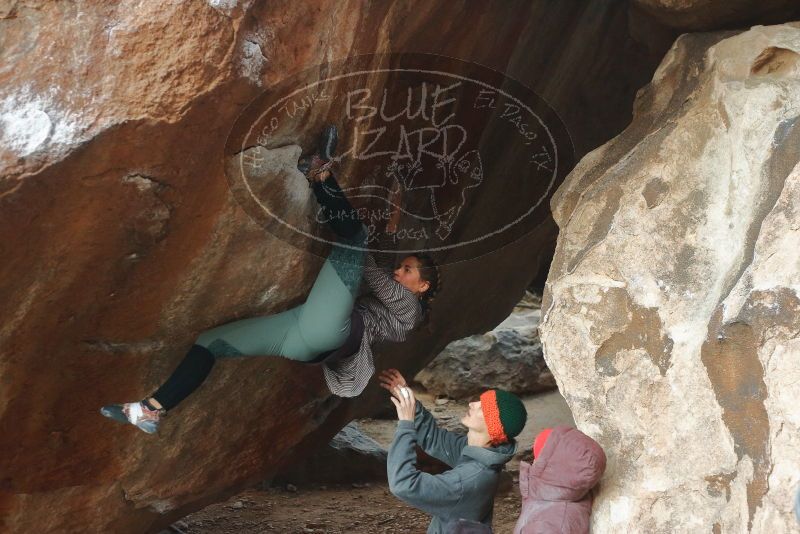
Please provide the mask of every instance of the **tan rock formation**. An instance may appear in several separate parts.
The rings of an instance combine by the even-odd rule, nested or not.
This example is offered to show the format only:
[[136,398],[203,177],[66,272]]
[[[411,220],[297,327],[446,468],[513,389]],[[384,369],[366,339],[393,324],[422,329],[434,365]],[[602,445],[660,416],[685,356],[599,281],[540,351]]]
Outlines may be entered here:
[[597,532],[793,532],[798,528],[791,507],[800,477],[800,387],[800,342],[800,210],[800,23],[755,28],[740,34],[683,35],[666,56],[650,84],[637,98],[633,123],[624,133],[583,158],[551,202],[561,231],[544,298],[541,332],[547,361],[573,411],[578,426],[602,443],[610,462],[594,509],[593,524]]

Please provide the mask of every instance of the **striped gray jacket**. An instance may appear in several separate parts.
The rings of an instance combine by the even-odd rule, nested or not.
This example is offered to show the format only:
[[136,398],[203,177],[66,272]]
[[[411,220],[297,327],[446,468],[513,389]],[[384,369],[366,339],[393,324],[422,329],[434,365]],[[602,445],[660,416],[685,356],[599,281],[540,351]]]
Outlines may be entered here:
[[364,390],[375,371],[372,349],[373,343],[383,341],[401,342],[405,340],[409,332],[414,329],[422,318],[422,307],[416,295],[392,278],[391,271],[377,265],[372,254],[366,254],[363,276],[370,293],[359,297],[356,301],[354,308],[364,319],[364,332],[359,349],[355,354],[322,365],[327,385],[333,394],[343,397],[355,397]]

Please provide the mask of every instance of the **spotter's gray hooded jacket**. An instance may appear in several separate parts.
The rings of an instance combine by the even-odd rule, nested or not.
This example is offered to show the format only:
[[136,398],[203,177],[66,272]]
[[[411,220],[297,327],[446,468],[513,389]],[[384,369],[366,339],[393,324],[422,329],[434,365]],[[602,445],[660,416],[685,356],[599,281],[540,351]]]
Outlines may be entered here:
[[[494,448],[486,448],[467,445],[467,437],[438,428],[434,417],[417,401],[414,421],[399,421],[393,442],[389,450],[387,462],[388,481],[391,492],[406,503],[434,516],[427,530],[428,534],[444,534],[446,523],[460,519],[468,519],[491,526],[494,500],[503,466],[512,458],[516,448],[516,442],[507,443]],[[451,466],[451,470],[438,475],[433,475],[419,471],[414,465],[416,461],[415,445],[419,445],[425,452]]]

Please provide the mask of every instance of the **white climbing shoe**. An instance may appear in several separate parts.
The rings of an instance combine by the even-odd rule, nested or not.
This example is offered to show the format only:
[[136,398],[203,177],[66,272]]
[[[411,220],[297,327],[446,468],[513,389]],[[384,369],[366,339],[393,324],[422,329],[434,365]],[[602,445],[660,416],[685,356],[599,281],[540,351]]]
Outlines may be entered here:
[[99,412],[104,416],[124,424],[125,423],[133,424],[146,433],[151,434],[157,431],[163,410],[152,410],[147,407],[141,402],[133,402],[135,403],[115,404],[103,406]]

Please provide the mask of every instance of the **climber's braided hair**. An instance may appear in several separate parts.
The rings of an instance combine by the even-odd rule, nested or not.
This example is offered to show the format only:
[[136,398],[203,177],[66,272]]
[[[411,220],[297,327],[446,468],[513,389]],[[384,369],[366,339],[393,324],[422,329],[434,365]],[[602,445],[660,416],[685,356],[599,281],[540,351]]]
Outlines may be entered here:
[[429,288],[422,294],[420,299],[423,310],[423,318],[421,325],[426,324],[428,319],[432,303],[441,287],[440,271],[438,266],[433,258],[428,253],[415,253],[410,255],[416,259],[420,263],[419,270],[421,279],[429,283]]

